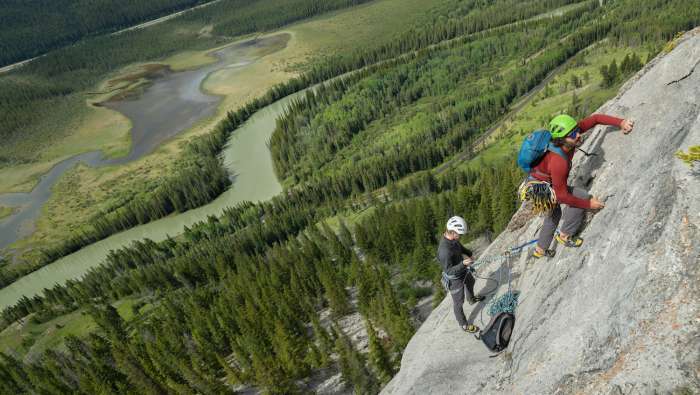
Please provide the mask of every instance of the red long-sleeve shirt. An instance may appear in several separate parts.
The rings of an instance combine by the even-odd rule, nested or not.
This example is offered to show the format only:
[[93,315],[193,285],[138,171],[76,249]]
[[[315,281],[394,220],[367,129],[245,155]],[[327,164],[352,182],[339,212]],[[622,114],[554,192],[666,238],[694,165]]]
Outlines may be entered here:
[[[566,204],[570,206],[587,209],[590,208],[590,200],[578,198],[569,192],[567,181],[570,169],[569,164],[565,159],[556,153],[548,151],[538,165],[535,166],[531,174],[535,178],[544,181],[550,182],[556,194],[558,203]],[[622,123],[623,119],[601,114],[594,114],[578,122],[578,126],[583,134],[593,127],[599,124],[614,126],[618,126]],[[569,158],[570,162],[573,158],[576,149],[573,149],[568,152],[562,150]]]

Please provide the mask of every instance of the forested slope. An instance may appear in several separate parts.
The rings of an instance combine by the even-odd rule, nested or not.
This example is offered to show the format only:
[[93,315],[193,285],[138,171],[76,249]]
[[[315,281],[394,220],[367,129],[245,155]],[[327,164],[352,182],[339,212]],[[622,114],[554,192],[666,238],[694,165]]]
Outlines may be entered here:
[[[210,134],[194,140],[186,146],[171,175],[166,178],[155,188],[144,190],[105,213],[98,213],[85,228],[65,236],[64,242],[42,248],[42,256],[26,264],[0,271],[0,284],[7,284],[22,275],[36,269],[49,262],[114,233],[164,216],[174,212],[181,212],[204,204],[216,197],[229,185],[224,169],[216,163],[215,156],[220,152],[232,131],[258,109],[283,96],[329,78],[363,67],[386,67],[405,62],[418,55],[423,57],[452,45],[459,45],[478,37],[480,29],[491,35],[505,31],[524,21],[533,26],[540,22],[527,20],[554,7],[570,4],[572,0],[536,0],[525,6],[516,1],[509,0],[474,8],[477,3],[439,2],[420,26],[431,25],[432,30],[410,29],[393,37],[377,41],[364,50],[335,56],[313,63],[303,75],[274,88],[265,95],[250,102],[245,107],[229,113],[228,118],[219,123]],[[285,18],[293,18],[333,7],[340,7],[342,3],[328,3],[320,9],[299,7]],[[205,15],[217,15],[216,21],[228,14],[219,8],[226,4],[218,3],[207,8]],[[573,4],[577,7],[565,17],[570,22],[583,12],[589,3]],[[66,106],[73,99],[78,100],[81,95],[77,93],[62,97],[56,102]],[[280,15],[269,21],[264,18],[257,19],[257,25],[277,23]],[[508,17],[496,17],[502,9],[514,10]],[[197,10],[182,18],[195,18],[205,11]],[[262,3],[256,3],[258,7],[248,11],[262,13]],[[443,18],[453,14],[455,9],[459,10],[445,25]],[[54,111],[51,107],[42,107],[42,111]],[[552,70],[549,64],[539,71]],[[56,119],[49,115],[42,122]],[[158,48],[144,47],[151,51],[158,51]],[[237,28],[244,29],[249,25],[242,24]],[[530,79],[525,84],[531,84],[535,79]],[[92,60],[82,59],[89,64]],[[24,145],[29,140],[22,139]],[[157,27],[165,32],[164,27]]]
[[[433,172],[433,168],[468,148],[471,141],[502,116],[513,103],[557,67],[591,45],[603,41],[623,45],[645,45],[658,51],[674,33],[700,21],[690,1],[649,1],[640,9],[632,0],[602,5],[595,0],[561,15],[503,27],[503,31],[482,31],[434,48],[441,40],[480,31],[468,23],[470,14],[484,11],[479,8],[434,23],[445,28],[407,35],[384,48],[333,59],[230,116],[211,136],[201,140],[194,154],[204,157],[217,154],[227,134],[263,102],[356,67],[385,60],[334,82],[301,100],[280,120],[271,144],[279,175],[289,178],[286,192],[266,203],[242,204],[187,230],[181,238],[156,243],[146,240],[112,253],[105,263],[84,278],[48,289],[43,297],[27,298],[2,313],[2,327],[10,328],[28,320],[45,322],[70,312],[85,311],[101,329],[85,337],[67,336],[64,347],[26,361],[11,349],[1,354],[0,372],[2,392],[21,393],[38,389],[46,392],[225,393],[246,384],[275,394],[314,390],[311,376],[324,369],[340,372],[347,385],[358,393],[377,393],[396,371],[400,356],[419,323],[411,317],[418,300],[432,294],[438,302],[442,297],[433,251],[446,218],[454,214],[464,214],[472,225],[469,239],[504,229],[516,207],[514,190],[522,177],[510,158],[479,168]],[[342,329],[341,318],[356,312],[364,319],[370,343],[366,354],[358,351]],[[111,305],[130,296],[142,299],[152,307],[127,323]],[[500,15],[508,15],[514,3],[505,0],[486,7]],[[532,2],[542,6],[556,2]]]
[[17,0],[3,1],[0,11],[0,67],[33,57],[75,42],[85,37],[97,35],[127,27],[174,12],[208,2],[207,0],[155,0],[146,2],[134,0],[116,2],[109,0],[91,1],[81,0],[62,0],[58,1],[34,0],[27,1]]
[[[363,3],[355,0],[324,1],[308,0],[289,1],[267,0],[251,2],[227,0],[188,13],[177,18],[143,30],[131,31],[115,36],[102,36],[84,40],[79,44],[53,52],[12,73],[0,76],[0,134],[4,142],[0,147],[0,169],[6,166],[5,173],[22,172],[16,165],[37,163],[46,160],[45,151],[80,127],[86,111],[92,111],[86,104],[94,94],[95,86],[113,72],[129,64],[157,59],[182,50],[206,49],[232,41],[233,37],[199,34],[204,24],[227,29],[227,34],[238,36],[261,29],[270,29],[332,10]],[[122,187],[128,191],[90,215],[95,221],[71,233],[65,231],[62,242],[34,247],[19,264],[0,266],[0,287],[5,285],[55,259],[85,245],[124,229],[162,217],[174,212],[182,212],[209,202],[221,194],[230,184],[227,173],[216,158],[227,136],[214,131],[216,146],[210,149],[210,137],[195,141],[184,149],[173,162],[173,171],[161,179]],[[248,112],[301,87],[297,84],[281,88],[249,105],[243,112]],[[286,12],[269,12],[273,7]],[[105,127],[99,121],[94,128]]]
[[[0,149],[0,166],[37,161],[43,149],[67,133],[65,129],[83,109],[88,93],[111,72],[132,63],[158,59],[185,49],[206,49],[229,41],[232,37],[274,28],[327,11],[362,3],[367,0],[335,0],[331,1],[305,0],[284,1],[280,0],[222,0],[216,4],[190,12],[179,17],[145,29],[129,31],[116,36],[102,35],[83,40],[77,44],[54,51],[12,73],[0,76],[0,137],[5,142]],[[212,28],[223,29],[226,36],[200,34],[201,26],[207,23],[212,24]],[[269,12],[272,8],[286,12]]]

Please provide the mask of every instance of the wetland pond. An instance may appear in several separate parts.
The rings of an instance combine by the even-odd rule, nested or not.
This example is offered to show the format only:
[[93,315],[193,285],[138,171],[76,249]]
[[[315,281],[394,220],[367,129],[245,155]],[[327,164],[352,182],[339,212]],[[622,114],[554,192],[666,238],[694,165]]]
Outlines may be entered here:
[[[119,233],[85,247],[21,278],[0,290],[0,309],[10,306],[23,296],[31,297],[56,284],[80,277],[90,269],[102,263],[110,251],[126,246],[134,241],[148,238],[157,242],[181,233],[185,227],[206,219],[210,215],[218,216],[228,207],[243,201],[256,201],[267,200],[281,192],[282,188],[274,173],[272,160],[267,144],[275,128],[277,117],[281,115],[289,102],[305,93],[302,91],[286,97],[258,111],[247,121],[232,133],[222,153],[222,160],[233,181],[233,185],[225,192],[209,204],[181,213],[172,215]],[[71,159],[75,162],[62,162],[54,168],[57,173],[66,170],[79,160],[83,160],[89,164],[103,165],[106,161],[102,161],[100,153],[88,153]],[[18,202],[23,202],[19,194],[7,194],[2,198]],[[205,117],[208,111],[215,111],[216,101],[212,109],[199,111]],[[45,186],[45,193],[50,195],[50,186]],[[150,144],[151,138],[144,138],[144,144]],[[50,172],[45,178],[58,177]],[[43,184],[43,179],[35,190]],[[210,73],[217,69],[210,69]],[[142,155],[149,151],[143,151]]]
[[201,90],[201,85],[210,74],[223,69],[244,68],[263,56],[285,48],[290,36],[284,33],[257,39],[251,39],[235,43],[210,53],[218,59],[215,63],[193,70],[178,72],[170,72],[168,68],[163,66],[149,65],[151,70],[155,70],[148,85],[137,95],[126,96],[121,100],[112,100],[99,104],[121,113],[128,118],[132,126],[130,131],[132,143],[128,154],[122,157],[106,159],[100,151],[88,152],[68,158],[54,166],[48,173],[44,174],[30,193],[10,193],[0,195],[0,205],[16,209],[13,214],[0,220],[0,250],[15,242],[33,233],[35,220],[40,216],[43,205],[51,197],[51,189],[65,172],[72,169],[79,161],[93,167],[121,165],[139,159],[152,152],[165,142],[185,130],[191,128],[194,124],[215,114],[222,97],[208,94]]

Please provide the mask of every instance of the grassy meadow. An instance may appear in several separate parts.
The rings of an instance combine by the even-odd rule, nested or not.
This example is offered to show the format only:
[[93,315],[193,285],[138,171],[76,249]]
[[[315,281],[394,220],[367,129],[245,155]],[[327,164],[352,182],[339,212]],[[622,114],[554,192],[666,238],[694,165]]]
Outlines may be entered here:
[[15,209],[14,209],[10,207],[0,206],[0,220],[11,215],[15,212]]
[[[97,330],[98,326],[85,310],[81,309],[46,321],[38,323],[31,316],[26,319],[0,331],[0,350],[10,352],[27,360],[31,360],[46,350],[64,350],[63,342],[67,336],[83,337]],[[143,314],[153,307],[141,298],[126,298],[112,303],[121,317],[128,322],[135,318],[137,314]]]

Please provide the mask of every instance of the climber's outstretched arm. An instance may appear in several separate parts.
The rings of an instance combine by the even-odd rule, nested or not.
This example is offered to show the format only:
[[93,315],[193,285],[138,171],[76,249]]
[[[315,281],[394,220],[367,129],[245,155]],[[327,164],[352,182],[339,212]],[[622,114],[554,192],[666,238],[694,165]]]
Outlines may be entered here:
[[634,124],[633,120],[627,119],[623,119],[603,114],[594,114],[578,122],[578,126],[581,130],[581,132],[585,132],[597,125],[601,124],[603,125],[616,126],[620,128],[624,134],[628,134],[632,131]]

